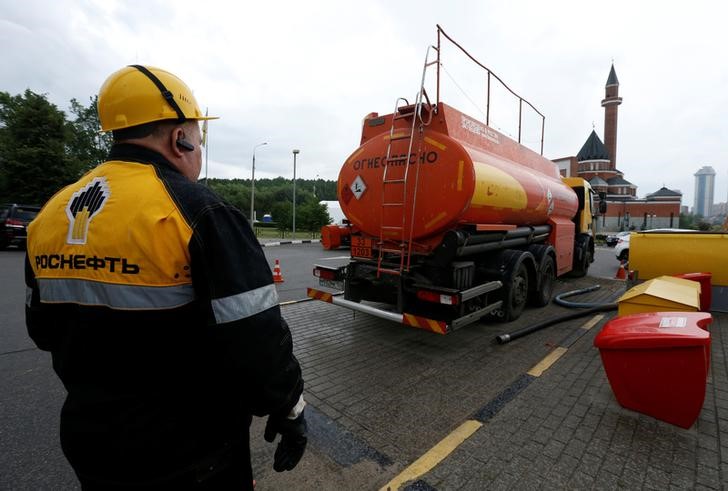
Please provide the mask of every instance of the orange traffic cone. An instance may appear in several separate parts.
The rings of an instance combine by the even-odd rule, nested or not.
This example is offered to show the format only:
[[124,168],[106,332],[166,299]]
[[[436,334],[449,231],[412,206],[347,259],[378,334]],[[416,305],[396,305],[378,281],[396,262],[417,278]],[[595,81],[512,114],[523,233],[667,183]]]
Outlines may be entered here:
[[621,279],[623,280],[627,278],[626,270],[624,264],[625,263],[620,263],[620,265],[615,277],[617,279]]
[[275,263],[273,271],[273,279],[274,283],[279,283],[284,282],[283,276],[282,276],[280,268],[280,264],[278,259],[275,259]]

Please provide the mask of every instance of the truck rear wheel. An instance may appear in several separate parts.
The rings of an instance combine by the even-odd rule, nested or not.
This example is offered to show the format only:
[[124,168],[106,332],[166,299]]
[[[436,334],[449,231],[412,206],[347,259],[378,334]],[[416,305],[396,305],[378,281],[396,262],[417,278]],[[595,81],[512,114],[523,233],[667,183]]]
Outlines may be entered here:
[[574,258],[572,270],[569,276],[576,277],[581,277],[586,276],[589,267],[592,261],[592,256],[589,239],[588,237],[579,237],[575,242]]
[[528,287],[529,281],[528,272],[526,266],[523,262],[519,262],[516,267],[508,283],[504,287],[504,296],[502,310],[503,314],[502,321],[509,322],[518,318],[524,310],[528,296]]
[[572,271],[571,276],[576,277],[583,277],[587,275],[588,270],[590,262],[590,254],[588,250],[582,250],[581,258],[576,261],[574,267]]
[[553,293],[555,276],[555,263],[551,255],[545,255],[542,259],[538,273],[538,286],[532,290],[530,300],[531,304],[537,307],[542,307],[548,305],[551,301]]

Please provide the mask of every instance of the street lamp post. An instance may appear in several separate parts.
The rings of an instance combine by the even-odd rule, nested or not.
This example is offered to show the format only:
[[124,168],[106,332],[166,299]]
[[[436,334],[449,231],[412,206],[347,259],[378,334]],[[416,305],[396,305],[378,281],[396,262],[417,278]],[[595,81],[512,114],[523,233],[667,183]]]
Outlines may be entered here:
[[250,222],[252,226],[254,222],[254,199],[255,189],[254,185],[255,173],[255,152],[258,147],[269,144],[266,142],[264,142],[254,146],[253,150],[252,159],[252,166],[251,187],[251,191],[250,214]]
[[301,151],[298,149],[293,149],[292,154],[293,152],[293,208],[292,225],[293,237],[295,240],[296,228],[296,159],[297,155]]

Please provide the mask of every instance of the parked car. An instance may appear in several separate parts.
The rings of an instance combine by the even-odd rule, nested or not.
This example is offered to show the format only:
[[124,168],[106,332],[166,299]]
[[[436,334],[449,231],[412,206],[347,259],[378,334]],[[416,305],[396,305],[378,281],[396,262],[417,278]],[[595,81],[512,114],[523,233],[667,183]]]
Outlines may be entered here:
[[620,239],[626,236],[629,236],[630,232],[631,231],[622,231],[615,234],[608,235],[605,240],[606,245],[609,247],[615,247]]
[[25,247],[27,235],[27,225],[33,220],[40,210],[40,206],[34,205],[10,204],[0,205],[0,250],[4,250],[11,245],[15,245],[21,248]]
[[627,261],[629,258],[629,251],[630,233],[626,234],[618,239],[615,245],[615,255],[618,260],[623,261]]
[[[629,260],[629,250],[630,236],[629,232],[626,236],[620,238],[617,243],[615,247],[615,255],[617,259],[621,261],[625,261]],[[686,229],[677,229],[664,228],[660,229],[654,229],[650,230],[640,231],[640,233],[644,232],[648,233],[653,232],[660,232],[664,233],[679,232],[691,232],[696,233],[696,230]]]

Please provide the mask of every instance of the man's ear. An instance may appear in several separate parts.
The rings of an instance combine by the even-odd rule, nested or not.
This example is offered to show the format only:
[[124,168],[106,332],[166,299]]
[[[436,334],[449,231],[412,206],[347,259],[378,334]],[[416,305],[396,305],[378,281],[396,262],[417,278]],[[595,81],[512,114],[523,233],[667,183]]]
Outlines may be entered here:
[[169,133],[168,147],[171,153],[177,158],[182,157],[187,150],[178,144],[180,140],[184,141],[184,132],[182,128],[178,127]]

